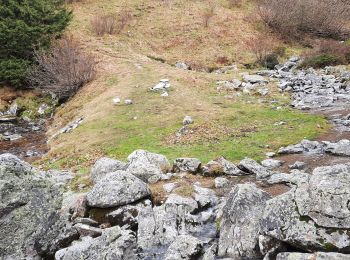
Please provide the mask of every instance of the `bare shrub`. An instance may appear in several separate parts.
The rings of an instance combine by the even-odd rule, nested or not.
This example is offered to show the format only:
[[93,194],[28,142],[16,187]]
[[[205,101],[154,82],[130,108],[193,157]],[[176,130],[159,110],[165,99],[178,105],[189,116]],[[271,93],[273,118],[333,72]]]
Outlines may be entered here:
[[215,14],[215,4],[214,2],[210,0],[211,1],[207,1],[207,7],[205,9],[202,14],[203,22],[204,27],[208,27],[211,19]]
[[100,15],[94,17],[91,21],[91,25],[93,30],[96,35],[101,36],[105,34],[119,34],[126,26],[132,17],[130,12],[127,10],[121,10],[118,15],[111,14],[107,15],[100,16]]
[[276,42],[270,39],[272,38],[261,35],[262,36],[257,36],[249,39],[246,41],[246,45],[249,51],[251,51],[254,55],[257,63],[262,63],[265,57],[269,54],[273,53],[275,48],[276,48]]
[[302,37],[302,33],[306,33],[318,36],[337,39],[344,39],[349,35],[350,5],[350,1],[346,0],[259,0],[258,11],[261,18],[266,24],[286,37],[298,38]]
[[105,34],[114,34],[116,30],[116,23],[117,25],[116,16],[114,15],[105,15],[101,16],[95,16],[91,21],[91,25],[95,34],[99,36],[101,36]]
[[80,87],[94,78],[96,71],[96,61],[94,56],[83,51],[79,43],[71,36],[67,36],[57,41],[49,51],[39,51],[35,53],[35,59],[37,64],[32,71],[29,77],[30,84],[34,87],[50,93],[55,94],[60,101],[63,101],[75,94]]

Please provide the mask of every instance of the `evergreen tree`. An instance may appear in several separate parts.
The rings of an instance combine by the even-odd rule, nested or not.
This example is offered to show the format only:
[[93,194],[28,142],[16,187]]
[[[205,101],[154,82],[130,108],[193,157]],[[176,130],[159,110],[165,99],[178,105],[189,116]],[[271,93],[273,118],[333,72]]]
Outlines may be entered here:
[[64,8],[61,0],[0,0],[0,84],[9,84],[13,86],[23,86],[25,79],[29,72],[33,61],[34,51],[39,48],[48,48],[52,40],[60,36],[69,23],[72,17],[72,13]]

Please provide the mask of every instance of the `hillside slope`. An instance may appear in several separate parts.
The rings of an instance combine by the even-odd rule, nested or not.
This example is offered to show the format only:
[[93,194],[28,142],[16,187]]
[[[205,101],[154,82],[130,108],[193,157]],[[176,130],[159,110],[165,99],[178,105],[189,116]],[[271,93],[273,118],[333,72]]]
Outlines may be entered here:
[[[228,8],[228,2],[219,0],[215,1],[215,12],[207,28],[203,24],[203,13],[208,7],[207,1],[157,1],[153,0],[111,1],[99,1],[87,0],[72,5],[75,16],[69,32],[81,41],[85,49],[94,53],[98,59],[98,74],[95,80],[82,88],[74,98],[58,109],[48,135],[52,135],[69,122],[80,117],[84,118],[83,124],[72,132],[61,135],[49,143],[51,150],[44,160],[50,162],[49,167],[66,167],[70,168],[88,166],[100,156],[104,155],[124,159],[133,150],[141,148],[161,153],[172,159],[182,156],[198,157],[204,161],[223,155],[232,160],[239,160],[246,155],[258,159],[268,151],[272,151],[283,145],[296,142],[306,137],[311,138],[327,129],[326,122],[322,117],[306,114],[288,109],[289,97],[278,93],[274,85],[270,85],[270,95],[263,97],[256,95],[242,95],[235,93],[217,93],[216,88],[216,81],[236,78],[241,79],[241,72],[247,72],[241,64],[252,62],[253,54],[248,51],[244,41],[258,34],[271,37],[271,41],[279,41],[276,37],[270,34],[252,18],[253,3],[249,1],[240,8]],[[97,14],[120,13],[126,10],[132,14],[132,18],[120,34],[96,37],[91,30],[90,20]],[[172,85],[168,98],[148,90],[163,78],[169,79]],[[191,127],[191,133],[176,140],[176,132],[182,127],[182,119],[187,115],[192,116],[195,122]],[[239,69],[226,74],[208,73],[200,70],[228,65],[233,63],[237,64]],[[184,61],[198,70],[183,70],[172,66],[177,61]],[[112,101],[114,97],[121,97],[122,104],[115,106]],[[133,99],[133,105],[123,105],[124,99]],[[283,120],[288,124],[274,125]],[[159,58],[165,61],[160,63]]]

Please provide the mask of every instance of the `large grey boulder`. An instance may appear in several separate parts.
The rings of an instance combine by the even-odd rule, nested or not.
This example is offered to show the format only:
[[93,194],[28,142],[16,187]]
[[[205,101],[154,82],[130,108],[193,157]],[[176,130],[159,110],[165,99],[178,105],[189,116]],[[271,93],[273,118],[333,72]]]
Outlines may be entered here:
[[199,257],[201,253],[202,249],[202,245],[203,243],[198,239],[192,236],[188,235],[181,235],[176,238],[176,239],[169,247],[166,254],[165,260],[177,260],[181,259],[188,260],[195,259]]
[[195,195],[194,197],[197,202],[199,207],[202,208],[204,208],[213,207],[217,205],[219,200],[215,193],[212,189],[200,187],[201,186],[194,185]]
[[256,179],[261,180],[261,179],[265,179],[274,174],[274,172],[261,165],[252,159],[248,158],[244,158],[239,164],[238,167],[243,171],[251,174],[255,174],[256,175]]
[[223,157],[220,157],[216,159],[208,162],[203,168],[203,175],[208,176],[217,176],[221,175],[238,176],[250,174],[245,172],[241,170],[234,164]]
[[135,202],[150,195],[150,191],[146,183],[141,180],[130,173],[125,171],[115,171],[117,172],[110,173],[103,178],[97,183],[94,186],[91,191],[87,193],[87,200],[88,206],[92,207],[103,208],[109,208],[119,206],[121,206]]
[[344,165],[340,165],[316,168],[311,176],[304,176],[304,179],[300,179],[294,188],[288,192],[274,198],[268,201],[261,222],[263,234],[270,236],[306,251],[314,252],[317,251],[335,251],[345,253],[350,253],[350,238],[344,230],[350,228],[350,211],[347,203],[350,199],[350,167],[348,163]]
[[276,260],[350,260],[350,255],[335,253],[319,252],[311,254],[305,253],[298,253],[284,252],[286,253],[282,253],[278,254]]
[[120,170],[125,170],[127,165],[126,163],[113,159],[105,157],[103,157],[96,161],[94,165],[91,170],[91,178],[94,182],[95,183],[97,182],[108,174],[108,173]]
[[174,165],[173,167],[175,172],[182,172],[197,173],[200,169],[201,165],[201,161],[199,159],[195,158],[178,158],[174,160]]
[[166,172],[171,169],[170,163],[165,156],[159,154],[153,153],[143,150],[136,150],[128,156],[129,166],[128,164],[127,171],[129,172],[146,182],[152,177],[156,176],[160,178],[162,174]]
[[326,146],[325,148],[325,152],[340,156],[350,156],[350,140],[345,139],[335,143],[328,142],[324,142]]
[[55,257],[56,260],[73,260],[82,259],[86,260],[107,259],[113,259],[117,260],[128,259],[137,259],[133,251],[133,248],[135,244],[135,238],[130,230],[125,229],[118,226],[117,226],[103,230],[102,235],[96,238],[88,237],[83,237],[81,241],[74,242],[71,246],[60,250],[56,252]]
[[[52,243],[61,242],[66,234],[68,241],[74,234],[69,234],[62,231],[61,236],[62,240],[57,237],[56,227],[65,229],[65,223],[61,222],[60,210],[62,202],[62,193],[60,189],[63,183],[55,183],[45,172],[40,172],[11,154],[2,154],[0,157],[0,259],[15,259],[34,258],[38,255],[49,258],[52,248],[56,248],[59,246]],[[41,240],[46,236],[46,241]]]
[[277,168],[283,165],[284,162],[280,160],[272,159],[266,159],[262,161],[261,160],[261,165],[265,167],[270,170]]
[[220,233],[218,255],[222,257],[227,256],[235,258],[241,258],[252,259],[258,258],[262,257],[258,247],[260,227],[259,222],[266,203],[270,198],[269,194],[257,188],[255,184],[238,184],[230,193],[228,199],[224,207],[220,229]]
[[267,82],[263,76],[257,75],[243,75],[243,79],[245,82],[254,83],[252,84],[256,83],[260,83]]

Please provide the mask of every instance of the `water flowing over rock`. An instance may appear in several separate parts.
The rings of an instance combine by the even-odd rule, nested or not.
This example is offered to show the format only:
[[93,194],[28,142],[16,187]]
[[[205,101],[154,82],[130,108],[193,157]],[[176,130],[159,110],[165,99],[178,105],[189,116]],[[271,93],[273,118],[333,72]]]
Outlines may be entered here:
[[258,241],[260,228],[259,224],[260,218],[264,209],[266,201],[270,199],[270,195],[257,188],[254,184],[239,184],[232,190],[224,207],[223,212],[222,220],[220,228],[220,234],[218,255],[222,257],[229,256],[239,258],[259,259],[261,256],[258,245]]

